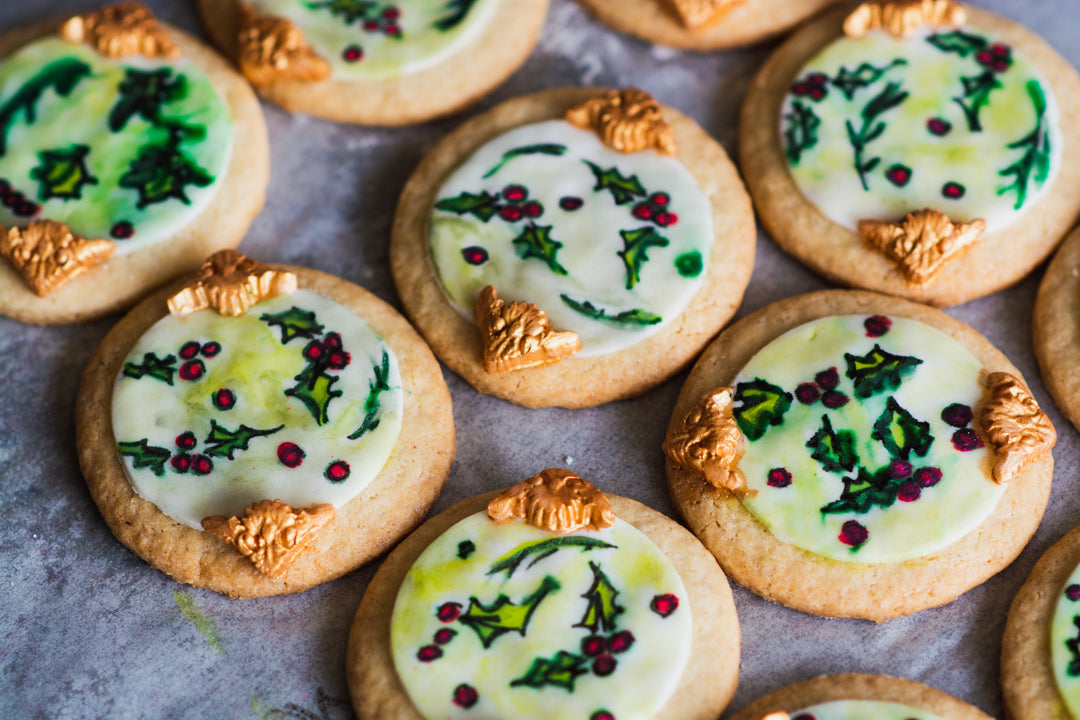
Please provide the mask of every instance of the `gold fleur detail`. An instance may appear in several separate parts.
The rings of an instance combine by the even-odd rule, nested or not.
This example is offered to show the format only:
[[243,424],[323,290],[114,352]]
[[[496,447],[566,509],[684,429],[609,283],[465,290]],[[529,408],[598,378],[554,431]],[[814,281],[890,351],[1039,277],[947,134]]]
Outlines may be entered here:
[[634,153],[651,148],[664,155],[675,156],[676,150],[673,131],[663,118],[659,104],[651,95],[637,88],[610,91],[602,96],[588,100],[568,110],[565,119],[574,126],[595,132],[606,146],[623,153]]
[[742,493],[748,492],[745,477],[737,466],[745,451],[745,441],[732,412],[734,389],[729,387],[721,387],[703,395],[684,417],[663,444],[663,451],[673,463],[689,471],[699,474],[711,485],[718,489]]
[[102,263],[113,254],[115,247],[111,240],[90,240],[75,234],[63,223],[50,220],[32,221],[26,228],[13,227],[0,237],[0,254],[8,259],[34,293],[42,297],[73,278]]
[[236,546],[239,551],[250,560],[261,573],[272,579],[279,578],[305,547],[334,516],[334,507],[329,504],[318,504],[307,510],[294,511],[289,505],[276,500],[262,500],[245,509],[243,518],[238,517],[210,516],[202,520],[202,527],[225,542]]
[[697,30],[720,20],[726,13],[737,5],[742,0],[667,0],[683,25],[692,30]]
[[219,314],[236,317],[245,314],[250,307],[265,299],[279,295],[292,293],[298,287],[295,273],[270,269],[234,250],[222,250],[210,256],[197,273],[183,288],[168,298],[168,306],[171,314],[186,314],[213,307]]
[[988,375],[986,382],[986,393],[989,397],[981,412],[982,426],[996,454],[996,463],[992,473],[996,482],[1003,484],[1012,480],[1026,463],[1050,452],[1057,440],[1055,429],[1032,395],[1016,377],[1008,373],[996,372]]
[[74,43],[84,43],[93,47],[102,55],[109,58],[120,58],[135,55],[141,55],[151,58],[175,59],[181,57],[180,49],[160,25],[151,10],[140,2],[120,2],[89,13],[73,16],[61,26],[59,34],[64,40]]
[[476,305],[476,319],[481,331],[483,350],[483,362],[486,373],[494,374],[552,363],[572,355],[581,349],[581,341],[577,334],[572,332],[556,332],[552,328],[546,314],[534,304],[516,301],[508,304],[499,297],[494,287],[490,285],[482,289]]
[[924,209],[909,213],[901,222],[883,222],[862,219],[858,225],[859,234],[871,245],[883,253],[897,264],[907,283],[918,286],[931,282],[941,270],[946,262],[961,254],[977,241],[986,226],[985,220],[977,219],[969,223],[954,223],[946,214],[934,209]]
[[289,20],[279,16],[261,13],[246,2],[239,2],[237,7],[239,28],[239,64],[242,72],[253,84],[260,85],[282,80],[319,81],[328,78],[331,72],[330,64],[310,46],[301,30]]
[[607,497],[591,484],[568,469],[549,468],[510,488],[491,500],[487,508],[488,516],[498,524],[522,519],[532,526],[555,533],[563,534],[582,529],[597,530],[612,526],[615,516]]
[[846,18],[843,26],[845,34],[850,37],[860,38],[873,29],[884,29],[897,38],[906,37],[922,26],[938,27],[949,26],[962,26],[966,21],[966,11],[960,3],[953,0],[896,0],[885,2],[879,0],[875,2],[865,2],[860,5]]

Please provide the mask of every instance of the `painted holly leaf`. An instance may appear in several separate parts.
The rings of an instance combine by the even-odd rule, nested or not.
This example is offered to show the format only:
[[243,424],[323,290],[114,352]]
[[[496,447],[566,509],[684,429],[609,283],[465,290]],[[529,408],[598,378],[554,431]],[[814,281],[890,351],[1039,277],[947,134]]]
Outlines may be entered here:
[[897,389],[905,377],[911,374],[916,366],[920,365],[923,361],[915,357],[895,355],[884,350],[876,343],[874,347],[866,356],[861,356],[845,353],[845,360],[847,364],[846,376],[854,381],[856,395],[862,399],[884,391]]
[[461,23],[470,11],[476,0],[448,0],[443,9],[445,14],[434,23],[434,27],[441,31],[446,32],[452,29]]
[[825,514],[844,513],[865,513],[875,506],[886,508],[894,504],[897,498],[897,488],[900,481],[890,477],[886,467],[872,474],[860,466],[855,477],[843,477],[844,488],[839,499],[822,507],[820,511]]
[[826,471],[837,473],[852,471],[859,462],[855,449],[856,436],[852,430],[834,430],[827,415],[822,415],[822,425],[805,445],[812,450],[811,457],[820,462]]
[[212,457],[225,457],[230,460],[234,460],[234,452],[248,450],[249,443],[253,438],[271,435],[282,429],[284,425],[264,430],[255,429],[242,424],[235,430],[230,430],[211,419],[211,429],[204,441],[207,445],[205,454]]
[[573,627],[581,627],[588,628],[593,634],[613,632],[616,628],[617,615],[624,612],[624,608],[616,603],[615,599],[619,593],[598,564],[590,561],[589,565],[594,577],[593,584],[583,596],[589,602],[581,622],[576,623]]
[[168,449],[149,445],[146,439],[133,442],[118,442],[119,455],[132,458],[134,469],[140,469],[149,468],[157,477],[163,477],[165,473],[165,464],[172,455]]
[[350,439],[355,440],[376,429],[380,421],[380,407],[379,398],[382,393],[390,389],[388,380],[389,376],[389,354],[384,348],[380,364],[374,366],[374,376],[369,382],[369,392],[365,400],[364,406],[365,416],[359,428],[347,437]]
[[521,234],[512,241],[518,255],[523,259],[534,258],[544,261],[554,273],[565,276],[569,272],[557,262],[556,255],[563,244],[551,238],[552,226],[538,226],[530,221],[525,227]]
[[895,67],[908,64],[906,60],[899,58],[886,65],[879,67],[863,62],[854,71],[850,71],[845,67],[841,67],[837,75],[831,79],[831,83],[840,90],[847,100],[852,100],[856,91],[877,82],[885,73]]
[[591,319],[621,326],[625,325],[646,326],[662,323],[663,317],[639,308],[624,311],[611,315],[606,309],[598,308],[589,301],[577,301],[565,294],[559,296],[565,304],[575,311]]
[[992,91],[1003,86],[993,72],[987,71],[975,76],[961,78],[964,89],[964,96],[952,98],[962,108],[969,128],[972,132],[980,132],[982,128],[980,116],[981,111],[989,104]]
[[1072,638],[1066,639],[1065,644],[1071,658],[1067,666],[1066,671],[1069,676],[1074,677],[1080,676],[1080,616],[1073,616],[1073,624],[1076,629],[1076,635]]
[[128,170],[120,179],[118,184],[122,187],[136,190],[139,194],[138,208],[175,198],[188,205],[191,201],[186,194],[186,186],[206,187],[213,183],[213,178],[208,174],[183,152],[171,145],[148,145],[141,148],[137,156],[131,163]]
[[126,69],[125,79],[118,86],[118,98],[109,115],[109,127],[114,132],[120,132],[136,114],[153,126],[160,121],[162,105],[184,98],[187,92],[186,78],[182,75],[173,76],[171,68],[165,67],[157,70],[143,71],[131,68]]
[[338,378],[319,371],[313,363],[309,363],[301,373],[294,378],[296,385],[284,391],[285,395],[296,398],[302,402],[309,411],[319,426],[328,423],[328,406],[333,399],[342,395],[342,391],[332,389]]
[[173,385],[177,359],[174,355],[167,355],[161,358],[157,357],[154,353],[150,352],[144,354],[142,362],[138,364],[130,362],[125,363],[122,372],[122,376],[137,379],[147,376],[163,382],[169,385]]
[[958,30],[949,33],[935,34],[928,37],[927,41],[944,52],[953,53],[965,58],[985,48],[987,42],[985,38]]
[[88,145],[74,145],[66,149],[48,150],[39,152],[40,164],[30,171],[30,177],[40,182],[38,197],[43,201],[51,198],[72,199],[81,199],[84,185],[98,185],[98,179],[91,175],[86,163],[86,157],[90,150]]
[[471,214],[483,222],[488,222],[497,212],[497,207],[498,196],[485,191],[478,195],[466,191],[455,197],[442,199],[436,202],[434,208],[459,215]]
[[643,264],[648,261],[647,250],[651,247],[666,247],[670,244],[669,240],[658,234],[653,227],[646,227],[630,231],[622,230],[618,231],[624,242],[624,249],[616,253],[622,258],[626,271],[626,289],[631,290],[640,280],[640,275]]
[[341,17],[346,24],[351,24],[359,20],[366,20],[370,12],[376,9],[376,3],[372,0],[327,0],[316,2],[306,2],[308,9],[327,9],[331,14]]
[[764,436],[770,426],[779,426],[783,421],[784,415],[791,406],[792,394],[760,378],[756,378],[753,382],[738,383],[733,401],[741,404],[732,409],[740,430],[751,441],[757,440]]
[[874,423],[871,437],[881,442],[892,457],[907,460],[912,452],[921,457],[926,455],[933,441],[928,422],[917,420],[892,397],[887,400],[886,408]]
[[559,584],[552,576],[545,576],[536,590],[517,604],[511,602],[507,596],[500,594],[494,602],[486,604],[471,596],[468,609],[457,620],[471,628],[477,635],[485,649],[489,648],[498,637],[510,632],[516,632],[524,637],[530,620],[540,603],[551,593],[561,588]]
[[857,131],[850,119],[845,122],[848,138],[854,153],[854,168],[858,174],[864,191],[869,189],[868,177],[881,161],[881,157],[865,158],[866,146],[880,137],[886,131],[886,123],[879,119],[881,115],[903,103],[909,96],[909,92],[902,90],[899,82],[889,82],[880,92],[865,105],[861,111],[862,124]]
[[590,161],[584,161],[593,172],[596,182],[593,191],[609,191],[617,205],[622,205],[633,201],[635,197],[645,197],[647,194],[636,175],[626,176],[622,175],[616,167],[612,167],[605,170]]
[[495,174],[510,161],[521,156],[540,154],[552,156],[562,156],[567,150],[566,145],[556,144],[536,144],[512,149],[504,153],[499,163],[481,177],[488,178]]
[[999,196],[1009,192],[1016,192],[1016,201],[1013,209],[1021,209],[1026,199],[1029,185],[1032,181],[1041,186],[1049,175],[1051,151],[1049,133],[1044,124],[1044,119],[1047,105],[1044,91],[1037,81],[1032,80],[1027,83],[1026,89],[1032,101],[1037,123],[1033,130],[1021,139],[1008,145],[1007,149],[1024,151],[1020,159],[999,173],[1003,177],[1014,176],[1014,182],[997,190]]
[[817,132],[821,122],[811,107],[797,101],[792,104],[792,110],[784,116],[785,123],[784,138],[785,154],[790,164],[794,166],[800,162],[802,154],[816,145],[818,141]]
[[496,560],[486,574],[493,575],[502,572],[509,578],[527,558],[532,558],[528,564],[527,569],[531,568],[544,559],[565,548],[577,548],[582,553],[598,549],[615,549],[617,546],[595,538],[580,536],[562,536],[554,538],[524,543]]
[[564,688],[569,692],[573,692],[575,682],[577,678],[588,673],[586,666],[588,660],[585,656],[560,650],[556,655],[549,659],[539,657],[535,658],[530,668],[524,676],[511,681],[510,686],[528,686],[536,688],[540,688],[546,685],[551,685]]
[[36,106],[42,95],[49,87],[62,97],[67,97],[78,83],[84,78],[91,76],[91,67],[83,62],[73,58],[64,58],[49,64],[19,88],[0,108],[0,155],[5,154],[8,131],[21,110],[27,124],[33,124],[36,119]]
[[287,310],[274,314],[267,313],[260,316],[260,320],[266,323],[271,327],[277,327],[281,334],[281,343],[284,345],[297,338],[308,340],[318,337],[323,331],[323,325],[317,322],[315,313],[293,306]]

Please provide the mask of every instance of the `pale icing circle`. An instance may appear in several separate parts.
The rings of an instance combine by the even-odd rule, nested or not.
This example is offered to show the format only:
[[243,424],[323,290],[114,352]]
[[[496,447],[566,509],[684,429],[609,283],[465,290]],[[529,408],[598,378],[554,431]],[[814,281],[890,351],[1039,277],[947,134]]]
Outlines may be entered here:
[[[1061,697],[1072,717],[1080,717],[1080,567],[1076,567],[1058,593],[1050,628],[1051,661],[1055,683]],[[1077,599],[1069,598],[1070,593]]]

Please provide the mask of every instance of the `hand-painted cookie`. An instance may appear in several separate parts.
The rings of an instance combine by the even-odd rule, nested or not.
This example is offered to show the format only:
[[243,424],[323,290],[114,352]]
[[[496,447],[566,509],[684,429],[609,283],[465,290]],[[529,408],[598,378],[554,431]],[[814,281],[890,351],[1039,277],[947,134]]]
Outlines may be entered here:
[[832,282],[867,288],[940,306],[958,304],[1006,287],[1023,277],[1049,255],[1080,214],[1080,77],[1039,37],[1015,23],[958,2],[914,3],[899,0],[865,3],[857,9],[834,12],[804,27],[775,53],[751,84],[741,115],[740,154],[743,170],[764,226],[780,246]]
[[28,323],[68,323],[96,317],[121,309],[176,274],[195,269],[210,252],[237,245],[263,204],[269,161],[265,126],[259,104],[247,84],[214,52],[178,30],[158,23],[140,3],[124,2],[60,22],[41,23],[0,36],[0,262],[0,312]]
[[732,578],[766,598],[811,614],[883,620],[945,603],[999,571],[1019,553],[1036,528],[1047,501],[1053,465],[1054,428],[1026,388],[1018,370],[974,330],[931,308],[867,292],[825,291],[783,300],[756,312],[720,335],[697,363],[679,397],[665,443],[669,489],[684,518]]
[[297,592],[350,571],[379,554],[420,521],[446,480],[455,447],[449,395],[435,359],[413,329],[392,309],[362,289],[330,275],[288,266],[263,266],[230,250],[215,254],[186,285],[157,292],[131,312],[103,341],[84,375],[77,408],[77,438],[81,467],[96,503],[119,540],[173,579],[243,598]]
[[580,0],[598,19],[619,31],[629,33],[658,44],[691,50],[706,51],[749,45],[780,34],[839,0]]
[[210,35],[238,64],[260,94],[292,112],[302,112],[337,121],[373,125],[404,125],[450,114],[472,104],[507,79],[525,60],[537,41],[547,13],[548,0],[199,0],[199,7]]
[[784,687],[756,700],[731,717],[730,720],[991,720],[990,716],[975,707],[932,687],[908,680],[882,675],[856,674],[842,674],[819,677]]
[[1062,245],[1047,268],[1038,292],[1032,322],[1033,344],[1043,381],[1056,403],[1075,426],[1080,427],[1080,378],[1074,370],[1080,359],[1080,280],[1077,276],[1077,269],[1080,265],[1080,231],[1074,231]]
[[569,470],[548,469],[504,492],[466,499],[424,524],[388,557],[368,588],[355,617],[348,650],[348,679],[355,709],[360,717],[429,718],[505,717],[524,718],[566,717],[601,718],[716,718],[731,699],[737,682],[740,636],[730,587],[714,560],[689,533],[669,519],[629,499],[604,495]]
[[682,369],[735,312],[752,270],[756,238],[750,201],[724,150],[693,122],[638,90],[559,89],[510,101],[464,125],[438,145],[414,173],[399,202],[391,246],[392,272],[406,310],[439,357],[477,389],[525,406],[585,407],[640,394]]
[[1075,528],[1042,555],[1011,605],[1002,643],[1001,685],[1008,716],[1014,720],[1069,720],[1080,715],[1080,528]]

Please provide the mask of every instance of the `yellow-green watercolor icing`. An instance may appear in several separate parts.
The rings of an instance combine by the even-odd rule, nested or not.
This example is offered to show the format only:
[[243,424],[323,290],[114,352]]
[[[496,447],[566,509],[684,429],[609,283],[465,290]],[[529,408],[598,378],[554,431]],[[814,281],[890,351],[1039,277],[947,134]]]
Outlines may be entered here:
[[[674,691],[688,659],[692,640],[691,610],[683,583],[674,567],[650,539],[622,519],[606,530],[556,535],[518,521],[496,525],[482,512],[461,520],[432,543],[412,565],[399,591],[392,615],[391,642],[395,667],[411,699],[425,718],[589,718],[604,709],[620,720],[652,717]],[[480,633],[464,619],[490,617],[503,596],[517,607],[503,605],[498,622],[513,627],[490,639],[486,650]],[[612,638],[628,632],[634,640],[620,650],[619,640],[609,640],[600,655],[586,654],[587,637]],[[602,597],[622,609],[616,613],[603,612],[589,619],[590,605]],[[513,570],[493,570],[496,565],[531,545],[532,549]],[[559,538],[615,546],[586,548],[569,544],[554,550],[546,544]],[[607,675],[593,672],[601,655],[614,663]],[[544,662],[561,662],[562,672],[543,672]],[[594,566],[600,569],[606,580],[598,590]],[[553,681],[534,685],[521,680],[547,677]],[[599,616],[614,618],[610,628],[598,620]]]
[[[582,357],[618,351],[644,340],[682,312],[699,289],[710,260],[713,235],[711,205],[694,178],[678,160],[649,150],[626,155],[606,147],[594,134],[559,120],[526,125],[499,136],[479,149],[451,174],[439,191],[430,224],[430,250],[444,290],[458,312],[472,320],[479,291],[490,283],[506,301],[530,301],[546,313],[556,329],[576,332],[583,342]],[[477,202],[485,218],[464,210],[467,202]],[[522,214],[508,221],[500,214],[513,205]],[[541,210],[534,218],[525,213],[531,203]],[[639,206],[648,206],[650,219],[641,219]],[[528,193],[520,200],[514,200],[513,187]],[[549,263],[541,239],[551,241]]]
[[819,704],[791,713],[792,720],[948,720],[936,714],[923,709],[903,704],[884,701],[862,700],[839,700]]
[[[119,255],[165,240],[194,219],[211,201],[228,166],[233,146],[233,125],[229,110],[206,75],[187,59],[166,62],[137,57],[110,61],[86,46],[71,44],[54,37],[30,43],[0,63],[0,127],[6,127],[6,150],[0,157],[0,178],[7,183],[0,208],[0,226],[24,225],[34,219],[47,218],[63,222],[81,236],[114,240]],[[129,73],[165,73],[165,82],[174,88],[162,104],[142,103],[139,111],[123,112]],[[13,193],[38,206],[38,212],[20,212]],[[119,112],[128,118],[120,130],[110,129],[110,117]],[[170,144],[169,124],[188,128]],[[142,174],[148,178],[146,193],[134,186]],[[53,161],[46,164],[42,153],[61,153]],[[134,234],[123,231],[126,223]],[[43,177],[50,178],[47,191]]]
[[[207,515],[236,515],[258,499],[279,499],[296,508],[324,502],[340,507],[354,497],[381,471],[392,452],[402,425],[403,397],[396,357],[377,332],[352,311],[315,292],[300,290],[259,303],[239,318],[225,317],[211,310],[162,318],[137,341],[127,358],[114,388],[112,422],[126,472],[137,492],[174,519],[197,528]],[[313,367],[304,351],[310,342],[324,343],[331,332],[338,333],[349,362],[341,369],[327,368],[313,374],[314,384],[337,394],[326,405],[326,422],[320,424],[302,398],[284,392],[299,385],[306,368]],[[282,344],[282,329],[261,319],[293,310],[314,314],[318,328]],[[235,447],[232,461],[222,453],[230,446],[211,439],[215,423],[224,432],[236,433],[242,426],[271,434],[247,434],[247,448]],[[171,383],[136,368],[147,368],[147,353],[173,367]],[[204,370],[196,380],[184,380],[184,364],[200,362]],[[289,467],[290,455],[285,443],[295,444],[304,454],[298,466]],[[195,455],[209,459],[213,469],[208,475],[195,472]],[[217,394],[222,388],[233,393],[232,406],[224,410]],[[200,353],[189,359],[182,357],[181,347],[198,342]],[[178,456],[185,454],[192,464],[181,472]],[[221,348],[209,357],[204,348],[212,342]],[[371,411],[368,430],[356,436]],[[372,391],[381,374],[383,390]],[[349,465],[345,478],[340,480],[343,462]],[[186,443],[178,439],[187,432],[194,434]],[[134,446],[142,441],[142,453]]]
[[[1051,660],[1055,682],[1061,697],[1070,712],[1071,717],[1080,717],[1080,645],[1080,571],[1080,567],[1076,567],[1059,591],[1050,628]],[[1075,670],[1070,672],[1070,666],[1075,666]]]
[[[761,349],[737,375],[735,387],[762,379],[790,395],[790,406],[779,425],[768,425],[761,439],[749,439],[741,465],[750,490],[742,504],[780,540],[826,558],[857,562],[899,562],[937,552],[978,526],[994,509],[1004,490],[991,479],[992,454],[986,446],[962,452],[952,443],[957,431],[970,436],[971,422],[963,429],[944,420],[944,408],[954,404],[974,408],[981,398],[980,363],[966,348],[940,330],[908,318],[892,317],[875,326],[867,316],[833,316],[813,321],[783,334]],[[867,512],[822,512],[822,508],[841,499],[845,489],[844,478],[858,477],[857,469],[831,471],[812,456],[818,449],[808,446],[828,419],[833,432],[852,431],[851,450],[858,465],[871,474],[888,467],[895,456],[882,440],[873,437],[875,423],[887,410],[891,398],[924,428],[910,437],[931,436],[928,448],[909,449],[906,459],[911,467],[891,484],[891,505],[869,504]],[[896,356],[917,358],[922,363],[901,374],[898,388],[884,382],[881,390],[865,398],[858,397],[845,355],[867,358],[876,346]],[[845,405],[829,409],[824,391],[816,382],[817,373],[836,368],[836,392],[847,398]],[[848,522],[859,523],[868,533],[864,542],[851,546],[840,539]],[[799,385],[812,384],[821,397],[808,404],[799,400]],[[941,470],[940,480],[931,486],[918,483],[928,468]],[[778,468],[790,474],[790,484],[770,482],[770,474]],[[879,337],[870,336],[873,329],[887,328]],[[917,492],[911,485],[898,487],[904,480],[919,485]]]
[[436,66],[464,48],[491,22],[500,0],[303,0],[252,0],[252,4],[260,11],[288,18],[298,26],[314,49],[331,64],[333,78],[341,80],[380,80],[418,73]]
[[[1051,87],[1031,61],[978,28],[966,26],[955,32],[922,30],[900,40],[883,31],[873,31],[861,38],[841,37],[804,64],[782,106],[779,131],[793,177],[805,197],[833,221],[854,231],[861,219],[894,220],[921,208],[937,208],[959,221],[986,219],[988,231],[999,230],[1017,219],[1051,185],[1060,161],[1062,141],[1058,107]],[[1024,176],[1022,204],[1011,168],[1028,157],[1033,160]],[[884,106],[906,92],[906,98],[882,112],[863,114],[877,99]],[[847,80],[857,76],[870,83],[845,95]],[[857,160],[864,166],[875,163],[865,174],[866,188],[855,168]],[[947,52],[929,41],[932,37],[953,50]],[[791,153],[806,145],[796,159]],[[976,132],[968,116],[974,112]],[[855,137],[863,149],[857,156]],[[811,134],[817,141],[806,146]]]

